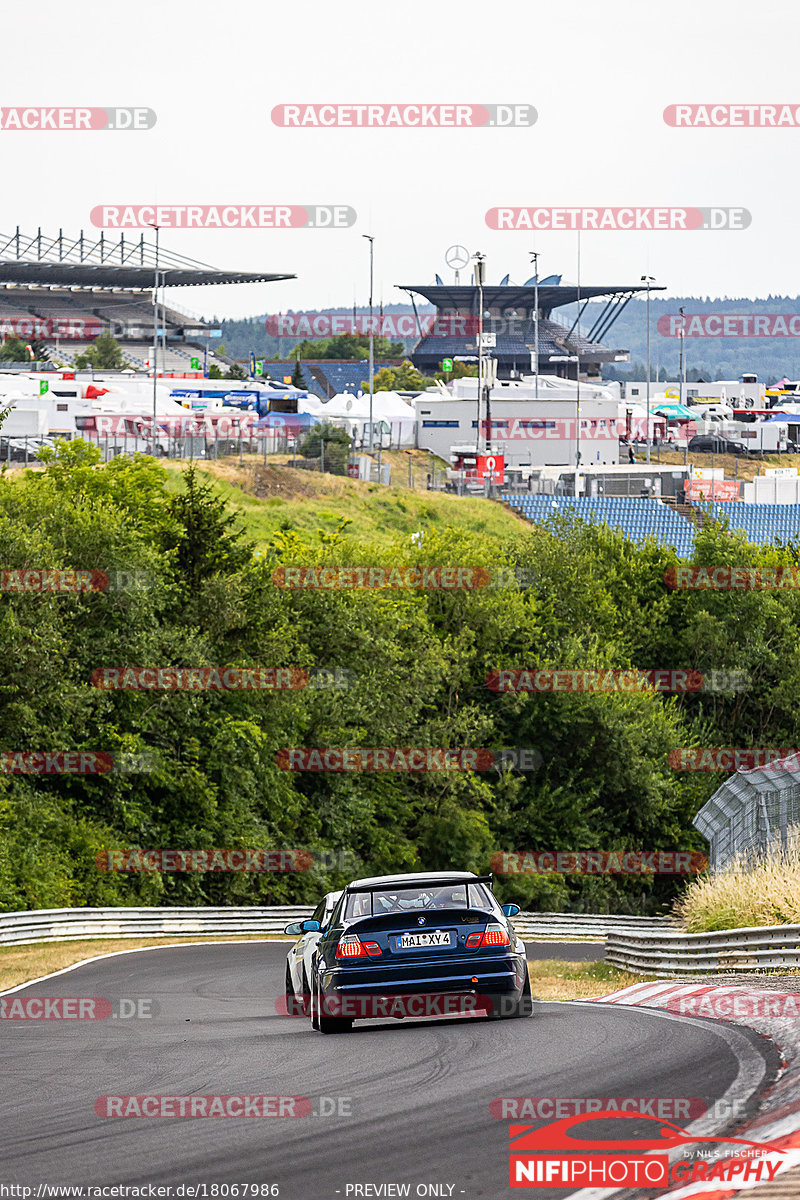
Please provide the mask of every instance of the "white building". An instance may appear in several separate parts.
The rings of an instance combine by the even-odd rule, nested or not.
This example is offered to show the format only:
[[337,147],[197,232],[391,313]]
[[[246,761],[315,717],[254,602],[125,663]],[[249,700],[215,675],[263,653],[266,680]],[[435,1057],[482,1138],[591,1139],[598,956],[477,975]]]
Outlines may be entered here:
[[[537,400],[535,378],[526,376],[522,380],[498,381],[490,390],[491,449],[504,455],[507,470],[537,468],[545,465],[574,467],[578,450],[582,464],[617,464],[619,457],[619,410],[618,385],[603,387],[581,381],[579,390],[575,381],[549,376],[539,376]],[[478,444],[478,379],[464,378],[453,382],[448,388],[423,393],[415,399],[418,445],[448,460],[453,445]],[[487,430],[485,415],[481,412],[480,446],[485,447]],[[578,403],[580,407],[580,428],[578,424]]]

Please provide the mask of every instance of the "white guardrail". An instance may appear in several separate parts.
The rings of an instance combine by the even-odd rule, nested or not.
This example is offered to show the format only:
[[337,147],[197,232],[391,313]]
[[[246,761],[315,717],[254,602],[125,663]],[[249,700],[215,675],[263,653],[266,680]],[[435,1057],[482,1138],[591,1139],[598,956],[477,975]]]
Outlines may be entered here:
[[677,930],[649,931],[620,930],[609,933],[606,942],[606,961],[615,966],[636,973],[664,976],[712,972],[737,973],[800,967],[800,925],[783,925],[779,926],[742,928],[695,934]]
[[[313,906],[247,907],[87,908],[40,910],[0,914],[0,945],[25,944],[54,941],[140,938],[145,937],[211,937],[223,935],[281,935],[287,923],[311,917]],[[666,919],[640,917],[541,913],[520,913],[514,920],[515,929],[524,940],[571,940],[576,938],[602,941],[612,929],[634,933],[674,928]]]

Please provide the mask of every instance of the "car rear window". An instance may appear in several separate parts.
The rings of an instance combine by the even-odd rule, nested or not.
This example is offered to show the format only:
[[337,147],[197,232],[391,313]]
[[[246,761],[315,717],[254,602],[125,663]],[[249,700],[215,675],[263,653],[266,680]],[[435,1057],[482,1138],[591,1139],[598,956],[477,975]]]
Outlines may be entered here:
[[359,918],[408,912],[414,914],[427,910],[476,908],[498,915],[500,909],[490,891],[482,884],[463,883],[431,886],[420,885],[392,890],[353,892],[347,895],[343,916],[345,921],[355,920]]

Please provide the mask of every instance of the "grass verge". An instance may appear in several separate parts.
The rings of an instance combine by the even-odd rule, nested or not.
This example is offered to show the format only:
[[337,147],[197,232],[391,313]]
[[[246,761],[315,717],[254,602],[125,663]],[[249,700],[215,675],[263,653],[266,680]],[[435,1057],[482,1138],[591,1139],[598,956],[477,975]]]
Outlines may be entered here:
[[119,951],[147,947],[186,944],[194,940],[213,942],[250,940],[255,941],[290,941],[294,939],[275,936],[242,934],[204,939],[199,937],[159,938],[103,939],[89,942],[83,941],[52,942],[33,945],[13,946],[0,946],[0,991],[63,969],[90,958]]
[[[292,530],[307,540],[316,540],[317,531],[333,532],[343,517],[349,521],[345,536],[387,547],[421,529],[450,525],[466,531],[500,537],[518,536],[529,525],[499,503],[427,490],[424,483],[410,490],[401,470],[396,476],[407,485],[387,487],[339,476],[298,470],[271,456],[267,466],[256,456],[245,456],[241,468],[237,458],[195,462],[199,474],[212,480],[217,493],[240,512],[248,536],[263,550],[278,529]],[[164,463],[169,473],[168,490],[177,492],[182,488],[181,473],[189,462],[170,459]]]
[[542,1001],[558,1001],[587,999],[607,995],[635,983],[647,982],[657,977],[630,973],[618,969],[604,962],[586,962],[580,963],[554,959],[550,960],[536,960],[528,964],[533,997]]

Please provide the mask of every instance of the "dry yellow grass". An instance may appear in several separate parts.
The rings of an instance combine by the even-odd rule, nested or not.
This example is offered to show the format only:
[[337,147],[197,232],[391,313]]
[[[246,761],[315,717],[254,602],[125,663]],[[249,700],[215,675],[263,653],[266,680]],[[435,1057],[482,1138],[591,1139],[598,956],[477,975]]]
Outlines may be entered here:
[[[130,939],[105,939],[89,942],[85,941],[54,942],[36,945],[0,947],[0,991],[63,969],[90,958],[119,951],[147,947],[186,944],[193,941],[192,937],[176,938],[143,938]],[[291,941],[291,938],[241,935],[234,937],[216,937],[212,939],[202,939],[203,943],[210,942],[251,940],[256,941]]]
[[550,960],[536,960],[528,963],[533,998],[542,1001],[559,1001],[589,999],[608,995],[634,983],[645,982],[654,977],[621,971],[603,961],[579,963],[556,959]]
[[769,854],[736,858],[721,871],[698,877],[691,882],[675,908],[690,933],[737,928],[800,923],[800,834],[791,840],[785,849],[777,849]]

